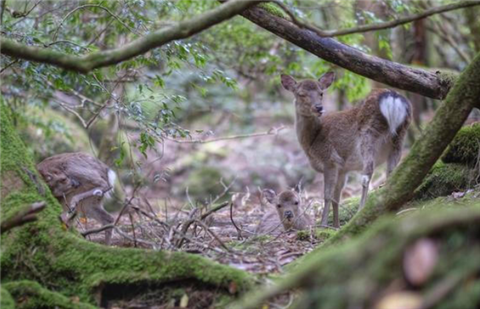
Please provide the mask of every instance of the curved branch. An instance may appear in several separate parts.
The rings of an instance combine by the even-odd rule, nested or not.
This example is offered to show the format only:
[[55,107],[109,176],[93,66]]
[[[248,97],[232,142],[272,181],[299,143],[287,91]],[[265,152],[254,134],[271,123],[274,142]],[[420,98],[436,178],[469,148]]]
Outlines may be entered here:
[[29,46],[14,41],[6,38],[0,37],[1,53],[13,57],[33,61],[55,65],[68,70],[76,71],[82,73],[88,73],[94,69],[119,63],[145,53],[152,49],[159,47],[172,41],[186,38],[191,36],[228,19],[255,5],[260,2],[253,1],[233,0],[225,3],[216,8],[185,21],[177,23],[165,28],[160,29],[119,48],[106,51],[93,53],[82,56],[75,56],[52,50]]
[[297,19],[293,13],[288,8],[288,7],[281,2],[275,0],[271,2],[274,3],[280,7],[285,11],[297,26],[310,30],[323,37],[331,37],[340,36],[357,33],[361,33],[392,28],[405,24],[434,15],[443,13],[454,10],[480,5],[480,0],[461,1],[461,2],[435,7],[413,15],[405,16],[389,21],[365,25],[346,29],[334,30],[322,30],[314,26],[305,23]]

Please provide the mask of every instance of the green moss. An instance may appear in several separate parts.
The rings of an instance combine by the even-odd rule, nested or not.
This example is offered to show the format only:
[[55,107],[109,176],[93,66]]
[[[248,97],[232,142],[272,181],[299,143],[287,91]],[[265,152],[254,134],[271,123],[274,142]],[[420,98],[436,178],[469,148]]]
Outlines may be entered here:
[[479,156],[480,146],[480,124],[477,123],[472,125],[463,127],[456,135],[445,152],[441,160],[446,163],[461,163],[473,165],[477,162]]
[[[480,201],[472,198],[464,209],[445,209],[438,211],[418,211],[405,218],[386,216],[375,223],[362,234],[347,242],[313,251],[305,256],[288,275],[284,277],[269,291],[261,290],[256,294],[243,298],[248,303],[253,303],[258,295],[259,299],[273,290],[278,295],[283,291],[301,288],[296,308],[346,308],[350,303],[363,304],[372,304],[378,300],[377,296],[394,283],[398,283],[403,277],[403,260],[405,249],[415,240],[427,237],[432,238],[440,244],[439,260],[430,281],[423,285],[417,292],[426,295],[434,288],[438,288],[438,283],[459,273],[470,274],[460,278],[469,278],[478,271],[480,264],[478,257],[480,246],[478,241],[479,225],[475,223],[480,217]],[[461,285],[451,291],[461,298],[464,289]],[[463,301],[478,299],[472,292]],[[473,279],[471,283],[476,284],[479,280]],[[252,308],[244,304],[241,308]],[[461,306],[453,306],[452,308],[464,308]]]
[[257,6],[260,7],[264,9],[271,14],[276,16],[279,17],[286,19],[288,16],[281,8],[274,4],[266,3],[262,3]]
[[14,300],[9,292],[3,287],[1,287],[0,290],[0,308],[5,309],[13,309],[15,308],[15,304]]
[[[353,218],[357,212],[360,202],[360,197],[351,197],[341,202],[341,203],[339,207],[339,216],[340,226],[344,225],[348,222]],[[333,225],[333,211],[332,213],[331,211],[329,221],[332,223],[329,223]]]
[[[336,233],[336,231],[331,229],[317,228],[319,229],[315,229],[314,236],[319,242],[323,242],[330,238],[331,237]],[[298,231],[296,235],[297,236],[297,240],[309,240],[311,235],[310,231],[306,230],[301,230],[303,231]]]
[[439,160],[433,167],[422,183],[415,192],[414,197],[415,200],[420,200],[431,199],[436,197],[450,195],[453,191],[464,190],[474,185],[473,181],[478,173],[464,165],[455,163],[446,164],[440,161]]
[[[51,308],[78,309],[93,309],[97,307],[84,303],[79,302],[76,297],[69,298],[56,292],[53,292],[44,288],[38,282],[29,281],[23,280],[25,281],[18,281],[5,283],[4,286],[15,299],[17,299],[17,304],[16,308],[23,309]],[[3,293],[2,296],[2,309],[4,308],[3,305]]]
[[469,284],[465,284],[462,288],[460,293],[454,293],[453,296],[446,298],[439,303],[435,308],[440,309],[450,309],[454,308],[471,309],[477,309],[480,302],[480,282],[477,281]]
[[2,177],[19,177],[24,184],[22,188],[9,192],[2,197],[1,206],[1,216],[5,217],[28,204],[42,200],[47,202],[47,206],[38,216],[38,221],[14,229],[2,235],[0,260],[1,266],[2,281],[30,280],[40,282],[44,288],[51,289],[68,297],[77,297],[81,302],[94,303],[94,292],[113,284],[121,284],[127,286],[139,284],[166,284],[173,281],[189,281],[203,284],[227,295],[229,287],[235,283],[237,293],[249,288],[253,283],[253,278],[246,272],[219,264],[203,257],[182,252],[175,252],[106,247],[79,238],[74,234],[64,230],[58,218],[62,208],[47,189],[44,197],[40,195],[35,184],[24,172],[23,167],[35,172],[34,166],[25,146],[19,138],[11,124],[8,107],[1,104],[1,163]]
[[449,89],[453,87],[459,76],[458,71],[443,68],[440,70],[436,70],[435,72],[438,77],[439,77],[440,83],[441,84],[446,88],[444,89]]

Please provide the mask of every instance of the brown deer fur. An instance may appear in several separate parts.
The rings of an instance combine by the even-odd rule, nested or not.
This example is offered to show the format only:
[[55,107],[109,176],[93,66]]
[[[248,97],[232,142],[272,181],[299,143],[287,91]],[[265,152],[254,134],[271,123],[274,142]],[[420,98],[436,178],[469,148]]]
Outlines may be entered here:
[[[103,209],[103,196],[112,189],[115,178],[115,174],[107,165],[90,155],[83,153],[65,153],[53,156],[44,160],[37,165],[37,169],[44,179],[55,197],[59,200],[63,207],[64,211],[62,218],[69,212],[78,211],[87,217],[91,217],[103,225],[110,224],[114,221],[113,217]],[[107,245],[110,241],[112,229],[105,230],[105,240]]]
[[375,166],[387,161],[387,178],[399,162],[402,146],[411,118],[411,105],[408,100],[393,90],[385,89],[377,89],[372,91],[363,102],[352,108],[344,111],[334,112],[323,115],[323,95],[326,89],[333,83],[334,73],[330,72],[323,75],[318,81],[312,80],[306,80],[299,82],[287,75],[282,75],[281,80],[283,87],[294,94],[295,98],[296,117],[295,124],[297,137],[313,168],[324,175],[324,196],[325,202],[322,217],[322,225],[327,226],[329,209],[331,203],[334,211],[334,226],[339,228],[338,206],[347,175],[351,171],[362,171],[362,193],[360,205],[361,210],[365,204],[369,185]]
[[300,230],[307,229],[308,227],[313,225],[313,220],[305,213],[304,209],[302,209],[300,197],[293,191],[286,190],[277,195],[273,190],[263,190],[262,195],[275,209],[269,209],[262,218],[256,230],[256,234],[278,234],[283,229],[284,231],[293,230]]

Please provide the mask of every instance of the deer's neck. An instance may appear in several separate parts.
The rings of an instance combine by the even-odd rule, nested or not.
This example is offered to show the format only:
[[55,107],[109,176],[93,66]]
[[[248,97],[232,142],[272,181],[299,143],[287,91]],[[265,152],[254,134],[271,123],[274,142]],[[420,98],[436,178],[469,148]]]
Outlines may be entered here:
[[321,132],[322,128],[322,124],[321,120],[318,116],[314,115],[309,115],[307,116],[301,113],[297,107],[296,112],[296,117],[295,124],[297,137],[303,149],[306,151],[310,148],[315,139]]

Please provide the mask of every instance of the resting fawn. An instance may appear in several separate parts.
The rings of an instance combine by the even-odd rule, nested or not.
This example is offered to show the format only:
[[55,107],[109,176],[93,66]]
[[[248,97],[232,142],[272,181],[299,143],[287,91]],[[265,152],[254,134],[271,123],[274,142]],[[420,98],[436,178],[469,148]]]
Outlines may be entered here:
[[[41,162],[37,166],[38,170],[56,198],[60,201],[64,209],[62,216],[63,221],[68,225],[73,218],[76,211],[80,211],[84,216],[92,218],[104,225],[113,223],[114,219],[103,207],[103,199],[104,195],[111,191],[116,177],[115,173],[102,162],[90,155],[83,153],[65,153],[50,157]],[[112,232],[112,229],[105,230],[105,242],[109,244]]]
[[273,190],[268,189],[262,191],[262,195],[269,203],[275,207],[275,209],[270,209],[262,218],[256,230],[256,233],[276,233],[280,232],[282,226],[285,231],[292,230],[300,230],[307,229],[308,227],[313,225],[313,220],[306,214],[304,209],[302,209],[300,197],[295,192],[288,190],[283,191],[277,195]]
[[387,178],[399,162],[402,146],[411,118],[411,103],[404,97],[392,90],[386,89],[377,89],[372,91],[363,102],[348,110],[330,113],[323,116],[323,96],[325,91],[333,82],[335,76],[333,72],[328,72],[318,80],[306,80],[299,82],[287,75],[281,75],[281,82],[284,88],[294,94],[296,114],[295,124],[297,137],[313,168],[324,175],[324,205],[321,224],[327,227],[330,204],[332,204],[334,213],[334,226],[339,227],[338,207],[342,191],[349,171],[362,171],[362,192],[359,210],[364,207],[370,182],[375,166],[387,161]]

